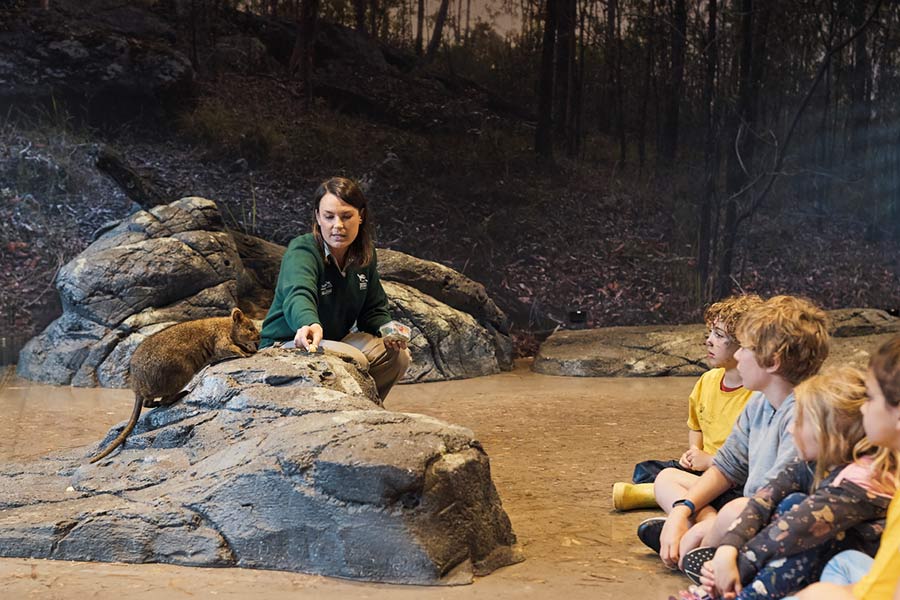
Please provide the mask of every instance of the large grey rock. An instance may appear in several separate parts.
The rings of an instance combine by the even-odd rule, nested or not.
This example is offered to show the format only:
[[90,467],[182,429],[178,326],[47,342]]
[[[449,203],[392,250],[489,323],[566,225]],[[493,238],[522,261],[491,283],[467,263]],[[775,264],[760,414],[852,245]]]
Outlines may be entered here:
[[[697,325],[615,327],[587,330],[565,330],[554,333],[542,344],[531,368],[536,372],[551,375],[598,377],[611,376],[659,376],[674,375],[697,376],[708,370],[704,342],[706,333],[704,325]],[[877,309],[858,308],[829,311],[832,335],[829,356],[825,364],[851,364],[865,366],[871,353],[900,330],[900,319]]]
[[[155,562],[202,566],[232,566],[298,571],[373,581],[425,584],[469,582],[473,576],[521,560],[512,528],[491,480],[489,460],[471,431],[423,416],[388,412],[379,407],[373,383],[347,358],[271,348],[252,357],[212,365],[193,380],[191,393],[175,405],[146,412],[121,450],[92,466],[85,461],[98,447],[68,451],[28,464],[0,468],[0,556],[102,561]],[[109,442],[125,423],[111,430],[101,446]]]
[[[133,214],[110,229],[60,270],[56,282],[65,313],[25,345],[19,356],[18,372],[21,377],[48,383],[112,387],[126,387],[129,360],[135,348],[146,337],[175,322],[228,314],[235,305],[256,318],[262,318],[271,302],[284,247],[226,229],[216,203],[202,198],[190,197]],[[411,326],[413,364],[404,381],[429,381],[464,378],[495,373],[512,367],[512,347],[505,316],[487,296],[483,287],[446,267],[395,252],[385,251],[387,258],[385,284],[393,317]]]
[[463,378],[497,373],[506,365],[501,362],[512,350],[498,351],[495,343],[498,336],[491,329],[480,326],[473,316],[449,306],[410,286],[385,280],[383,285],[389,300],[389,308],[394,318],[410,325],[413,334],[409,345],[412,361],[403,382],[421,382]]
[[220,213],[213,202],[200,198],[185,198],[174,203],[135,213],[105,234],[60,270],[56,282],[65,312],[41,334],[28,342],[21,352],[17,368],[21,376],[42,382],[86,386],[124,387],[131,352],[143,338],[174,322],[226,314],[239,303],[240,292],[252,286],[252,279],[243,267],[233,239],[225,229]]

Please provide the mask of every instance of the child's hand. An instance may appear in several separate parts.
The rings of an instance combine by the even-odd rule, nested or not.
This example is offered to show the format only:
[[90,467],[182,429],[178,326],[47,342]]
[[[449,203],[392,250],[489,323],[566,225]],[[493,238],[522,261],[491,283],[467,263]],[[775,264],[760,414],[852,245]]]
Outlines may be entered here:
[[701,569],[701,582],[704,588],[712,597],[720,596],[724,598],[734,598],[742,589],[739,571],[737,567],[737,548],[730,546],[719,546],[712,560],[705,563]]
[[686,516],[681,514],[682,511],[673,511],[666,519],[664,526],[660,535],[660,557],[668,568],[673,569],[678,566],[680,558],[680,541],[691,526]]
[[712,466],[713,455],[711,455],[698,448],[692,447],[685,454],[692,470],[697,471],[705,471]]
[[713,456],[705,452],[701,449],[695,446],[691,446],[688,450],[683,453],[678,462],[683,468],[695,471],[706,471],[712,464]]

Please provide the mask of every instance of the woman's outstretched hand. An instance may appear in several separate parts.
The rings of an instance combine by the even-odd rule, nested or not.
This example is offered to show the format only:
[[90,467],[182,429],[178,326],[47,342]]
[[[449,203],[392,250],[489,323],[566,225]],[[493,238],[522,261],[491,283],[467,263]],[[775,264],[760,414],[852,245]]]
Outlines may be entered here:
[[297,330],[294,341],[296,347],[301,347],[309,351],[316,351],[323,337],[323,330],[320,324],[315,323],[307,326],[304,326]]

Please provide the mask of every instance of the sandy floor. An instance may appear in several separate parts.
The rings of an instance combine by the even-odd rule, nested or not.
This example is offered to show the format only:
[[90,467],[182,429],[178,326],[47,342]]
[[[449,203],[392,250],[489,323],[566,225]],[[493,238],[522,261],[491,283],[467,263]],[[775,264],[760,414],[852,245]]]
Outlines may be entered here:
[[[671,573],[633,536],[637,523],[659,511],[613,512],[610,492],[613,482],[629,478],[633,463],[644,458],[675,458],[686,438],[686,400],[694,380],[687,378],[631,379],[560,378],[533,374],[522,361],[513,372],[465,381],[399,386],[385,404],[390,410],[428,414],[473,429],[490,455],[494,480],[527,558],[523,563],[502,569],[467,586],[426,588],[365,584],[291,573],[234,569],[202,569],[157,565],[134,565],[10,559],[0,559],[1,598],[81,599],[282,598],[388,598],[563,598],[567,600],[618,598],[664,599],[688,583],[684,577]],[[133,400],[130,391],[37,386],[9,377],[0,392],[0,461],[29,459],[55,449],[80,446],[98,441],[110,426],[127,418]]]

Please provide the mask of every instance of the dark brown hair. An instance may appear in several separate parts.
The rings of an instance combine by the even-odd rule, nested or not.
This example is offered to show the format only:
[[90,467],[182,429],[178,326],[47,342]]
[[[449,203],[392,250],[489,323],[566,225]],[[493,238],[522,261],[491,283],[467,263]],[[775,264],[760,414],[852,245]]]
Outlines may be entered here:
[[883,345],[879,349],[871,358],[869,365],[888,404],[894,407],[900,406],[900,335],[896,335]]
[[323,248],[324,241],[317,221],[315,217],[318,212],[320,201],[325,195],[330,193],[346,203],[358,209],[361,217],[361,222],[358,235],[348,249],[346,257],[346,266],[355,265],[359,267],[365,267],[372,261],[374,254],[374,230],[372,214],[368,206],[368,202],[359,186],[352,180],[341,177],[333,177],[323,182],[316,190],[313,197],[314,203],[313,233],[320,249]]

